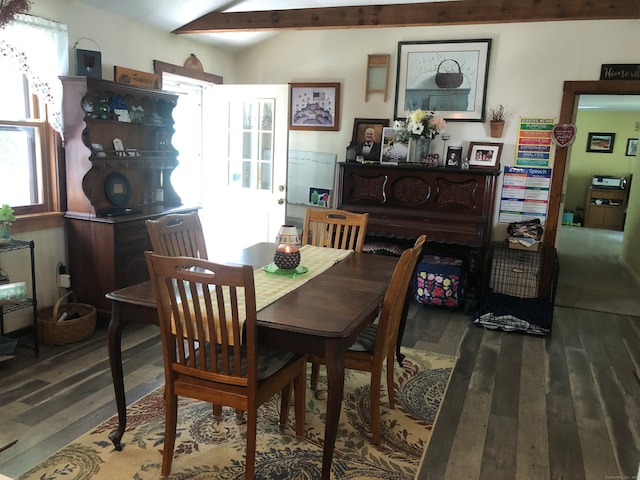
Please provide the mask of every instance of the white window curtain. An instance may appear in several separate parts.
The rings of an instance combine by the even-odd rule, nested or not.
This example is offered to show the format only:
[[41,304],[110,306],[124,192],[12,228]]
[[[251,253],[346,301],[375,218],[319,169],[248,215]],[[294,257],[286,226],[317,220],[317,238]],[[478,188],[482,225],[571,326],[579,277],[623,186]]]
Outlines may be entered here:
[[62,100],[62,85],[58,77],[68,74],[68,37],[66,25],[30,15],[17,14],[15,18],[0,30],[0,55],[5,59],[15,63],[20,70],[27,76],[30,87],[39,98],[48,105],[49,121],[55,130],[62,133],[62,118],[61,114]]

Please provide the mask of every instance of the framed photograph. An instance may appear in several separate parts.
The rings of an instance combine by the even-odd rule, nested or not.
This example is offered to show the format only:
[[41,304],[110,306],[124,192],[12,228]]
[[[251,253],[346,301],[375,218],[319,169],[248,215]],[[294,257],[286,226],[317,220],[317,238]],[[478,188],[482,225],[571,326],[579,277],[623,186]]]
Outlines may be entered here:
[[[382,142],[382,147],[380,159],[380,163],[391,164],[395,164],[407,162],[409,150],[409,144],[408,134],[406,139],[398,136],[398,131],[391,127],[383,127]],[[407,132],[404,129],[402,131]]]
[[628,156],[635,156],[637,155],[638,147],[638,143],[639,139],[637,138],[629,138],[627,141],[626,151],[625,155]]
[[447,121],[484,121],[491,38],[471,40],[398,42],[397,74],[394,118],[406,119],[410,111],[420,109],[435,111]]
[[340,83],[290,83],[290,130],[304,130],[339,131],[340,93]]
[[615,137],[615,133],[598,133],[590,132],[589,131],[586,152],[603,153],[612,153],[613,151]]
[[355,118],[351,143],[355,145],[356,153],[356,158],[361,157],[360,161],[379,161],[381,152],[383,128],[389,126],[389,119],[375,119]]
[[469,164],[471,167],[482,168],[495,168],[499,166],[500,157],[503,145],[503,143],[481,142],[471,142],[469,148]]
[[445,167],[454,168],[461,168],[462,158],[462,146],[448,146],[447,149],[447,154],[446,158]]

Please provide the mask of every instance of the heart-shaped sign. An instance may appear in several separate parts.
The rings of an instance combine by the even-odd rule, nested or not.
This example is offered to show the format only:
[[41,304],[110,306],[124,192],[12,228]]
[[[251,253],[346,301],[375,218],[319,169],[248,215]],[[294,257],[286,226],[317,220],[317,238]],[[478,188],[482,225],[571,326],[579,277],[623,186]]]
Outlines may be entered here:
[[576,126],[573,124],[557,124],[553,126],[552,133],[552,139],[555,144],[560,147],[566,147],[572,144],[576,137]]

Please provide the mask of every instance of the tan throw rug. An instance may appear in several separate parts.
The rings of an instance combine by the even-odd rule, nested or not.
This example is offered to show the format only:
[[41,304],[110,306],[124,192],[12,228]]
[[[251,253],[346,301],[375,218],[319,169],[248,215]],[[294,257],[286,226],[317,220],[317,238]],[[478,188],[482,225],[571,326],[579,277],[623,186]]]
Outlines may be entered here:
[[[454,357],[404,348],[405,359],[403,368],[395,366],[397,401],[396,410],[389,410],[384,381],[381,406],[383,439],[379,448],[371,443],[369,405],[369,374],[350,370],[346,371],[344,398],[332,467],[332,479],[348,479],[413,480],[456,361]],[[164,428],[164,411],[161,387],[128,408],[128,428],[123,438],[124,450],[116,451],[106,436],[117,425],[117,418],[113,417],[81,437],[21,476],[19,480],[127,480],[159,480]],[[245,424],[236,418],[235,411],[225,407],[221,419],[213,417],[211,404],[180,398],[178,428],[171,479],[193,479],[244,480]],[[277,425],[279,401],[273,399],[261,408],[258,423],[255,479],[303,479],[314,480],[320,478],[324,432],[326,379],[322,367],[318,395],[307,392],[305,440],[297,440],[293,428],[293,407],[288,427],[282,432]]]

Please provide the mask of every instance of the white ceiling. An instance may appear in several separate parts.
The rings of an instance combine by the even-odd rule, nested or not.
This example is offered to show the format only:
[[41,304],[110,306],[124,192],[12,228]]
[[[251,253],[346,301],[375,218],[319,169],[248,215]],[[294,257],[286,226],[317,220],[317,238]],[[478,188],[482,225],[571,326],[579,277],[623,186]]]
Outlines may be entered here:
[[[404,0],[400,2],[393,0],[212,0],[79,0],[86,4],[148,24],[170,32],[210,12],[237,12],[331,7],[344,6],[381,5],[401,3],[426,3],[446,0]],[[227,33],[217,33],[189,35],[195,40],[214,45],[232,51],[237,51],[251,46],[277,34],[277,32],[231,32]]]
[[640,111],[640,95],[615,95],[611,94],[605,95],[585,94],[581,94],[579,98],[578,107],[580,110],[619,111]]

